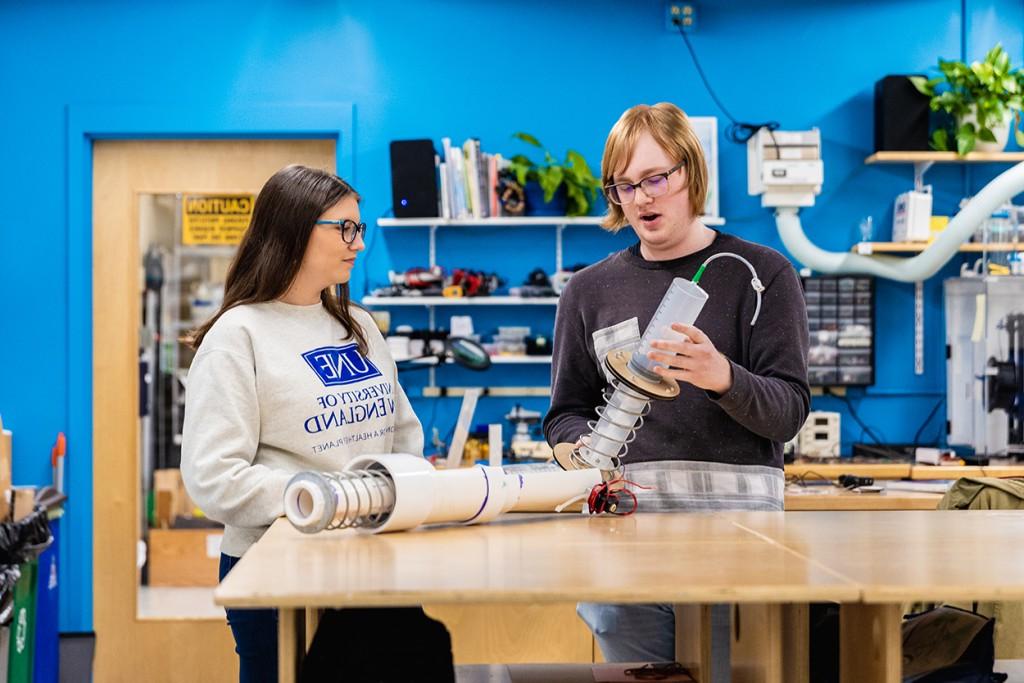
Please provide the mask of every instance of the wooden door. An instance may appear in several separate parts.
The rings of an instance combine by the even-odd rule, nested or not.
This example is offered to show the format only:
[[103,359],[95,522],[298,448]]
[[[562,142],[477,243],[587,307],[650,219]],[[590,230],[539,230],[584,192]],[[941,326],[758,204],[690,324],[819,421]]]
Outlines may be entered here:
[[93,328],[94,626],[97,637],[94,673],[96,681],[237,681],[237,664],[232,637],[223,619],[140,620],[137,616],[136,538],[140,510],[138,400],[138,332],[140,316],[141,268],[138,216],[138,194],[188,192],[258,192],[268,177],[286,164],[295,163],[335,170],[335,140],[128,140],[95,142],[93,152]]

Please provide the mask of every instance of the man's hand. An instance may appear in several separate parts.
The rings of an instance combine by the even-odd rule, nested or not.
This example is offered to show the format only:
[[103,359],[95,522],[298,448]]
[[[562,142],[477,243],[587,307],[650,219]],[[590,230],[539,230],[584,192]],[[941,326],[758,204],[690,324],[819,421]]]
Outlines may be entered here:
[[667,367],[656,366],[655,370],[661,375],[689,383],[699,388],[722,394],[726,393],[732,386],[731,366],[727,358],[718,351],[706,335],[698,328],[674,322],[672,329],[683,334],[684,338],[679,341],[656,340],[651,343],[652,348],[660,350],[649,352],[648,358]]

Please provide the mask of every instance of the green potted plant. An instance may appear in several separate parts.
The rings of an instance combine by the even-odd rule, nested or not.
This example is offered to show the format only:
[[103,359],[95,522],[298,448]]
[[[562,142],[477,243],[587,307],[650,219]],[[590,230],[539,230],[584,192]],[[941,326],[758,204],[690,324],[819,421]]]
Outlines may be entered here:
[[1017,144],[1024,147],[1024,132],[1021,128],[1021,110],[1024,106],[1024,71],[1011,68],[1009,56],[999,43],[986,55],[982,61],[975,61],[969,65],[963,62],[939,60],[940,76],[930,79],[920,76],[911,76],[910,80],[921,93],[930,97],[930,108],[934,111],[943,111],[951,117],[952,124],[938,128],[932,133],[931,147],[943,151],[954,148],[961,156],[973,150],[992,152],[1001,151],[1005,147],[1012,124]]
[[[589,213],[601,190],[600,180],[594,176],[584,157],[574,150],[567,150],[565,163],[558,163],[551,153],[533,136],[523,132],[517,132],[512,137],[544,151],[544,164],[537,164],[523,154],[517,154],[510,159],[508,170],[514,174],[517,180],[527,191],[527,209],[536,215],[544,210],[538,211],[539,207],[530,207],[530,189],[528,183],[535,181],[543,192],[543,203],[551,203],[559,193],[564,192],[566,200],[565,215],[572,216],[583,216]],[[560,209],[552,213],[563,213]]]

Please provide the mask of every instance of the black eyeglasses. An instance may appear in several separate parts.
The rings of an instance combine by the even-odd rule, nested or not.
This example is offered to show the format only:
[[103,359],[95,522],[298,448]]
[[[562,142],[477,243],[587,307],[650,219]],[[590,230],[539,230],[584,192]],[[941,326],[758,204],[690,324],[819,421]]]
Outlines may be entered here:
[[337,220],[316,220],[315,225],[333,225],[339,232],[343,241],[348,244],[353,244],[358,235],[365,235],[367,227],[365,223],[358,223],[349,219],[341,219]]
[[686,162],[682,161],[667,171],[649,176],[636,183],[627,182],[607,185],[604,187],[607,198],[618,205],[629,204],[635,200],[635,192],[637,188],[641,189],[647,197],[653,198],[665,194],[669,186],[668,177],[684,166]]

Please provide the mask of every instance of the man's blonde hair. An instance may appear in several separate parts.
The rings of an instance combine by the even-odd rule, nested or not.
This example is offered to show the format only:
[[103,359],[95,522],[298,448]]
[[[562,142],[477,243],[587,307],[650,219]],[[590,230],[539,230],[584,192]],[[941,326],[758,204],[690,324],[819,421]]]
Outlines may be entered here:
[[[613,184],[615,171],[623,169],[629,165],[637,139],[645,132],[649,132],[654,139],[676,163],[682,162],[686,173],[690,204],[695,216],[703,213],[708,189],[707,167],[702,147],[685,113],[673,103],[662,102],[654,105],[637,105],[625,111],[611,130],[606,141],[601,168],[603,186]],[[608,212],[602,222],[603,227],[612,232],[617,232],[628,224],[622,207],[608,200]]]

